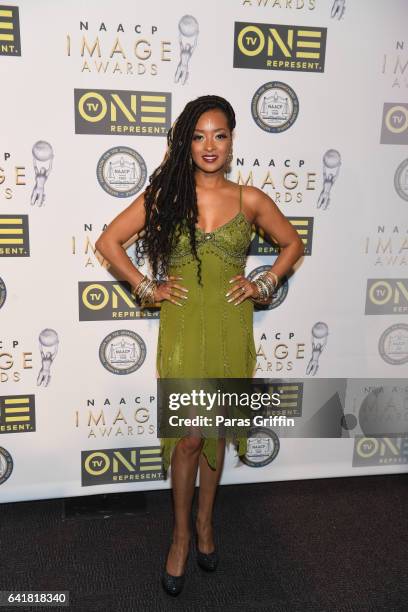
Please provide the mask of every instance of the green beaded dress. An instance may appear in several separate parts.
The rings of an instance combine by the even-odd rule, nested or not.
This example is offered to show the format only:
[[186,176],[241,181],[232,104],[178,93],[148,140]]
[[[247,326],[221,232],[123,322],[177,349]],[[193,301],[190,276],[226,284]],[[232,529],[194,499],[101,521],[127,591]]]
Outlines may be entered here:
[[[157,370],[159,378],[252,378],[256,362],[256,354],[253,335],[253,302],[248,298],[236,306],[228,301],[225,295],[231,288],[230,279],[237,274],[244,274],[247,252],[251,238],[251,225],[242,211],[242,187],[240,187],[239,212],[231,220],[209,233],[204,232],[198,227],[196,231],[197,249],[201,262],[202,287],[198,284],[197,271],[197,261],[192,254],[187,230],[182,232],[171,256],[169,270],[169,275],[181,276],[180,284],[189,289],[187,300],[181,299],[182,307],[165,300],[161,305],[160,323],[157,352]],[[166,473],[170,464],[171,454],[180,438],[160,438],[164,469]],[[211,468],[216,469],[216,453],[217,439],[206,437],[202,450]],[[247,439],[238,437],[238,455],[246,454]]]

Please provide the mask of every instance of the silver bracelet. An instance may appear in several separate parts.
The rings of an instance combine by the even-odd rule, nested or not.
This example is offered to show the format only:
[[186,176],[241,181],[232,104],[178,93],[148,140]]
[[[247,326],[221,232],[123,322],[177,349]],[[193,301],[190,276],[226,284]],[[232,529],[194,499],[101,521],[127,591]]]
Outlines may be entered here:
[[[254,303],[261,305],[268,304],[272,300],[273,294],[276,288],[277,284],[269,275],[269,271],[265,271],[258,276],[253,282],[257,287],[259,296],[251,298]],[[274,272],[273,274],[278,278]]]

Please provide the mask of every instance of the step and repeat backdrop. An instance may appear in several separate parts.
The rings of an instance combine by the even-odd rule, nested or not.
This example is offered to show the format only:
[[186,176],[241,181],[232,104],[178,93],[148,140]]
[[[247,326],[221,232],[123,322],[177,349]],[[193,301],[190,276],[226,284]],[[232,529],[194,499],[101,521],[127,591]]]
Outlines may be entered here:
[[[408,73],[407,4],[405,0],[177,0],[70,1],[22,0],[14,4],[0,3],[1,144],[0,156],[0,502],[170,487],[162,469],[156,419],[156,347],[160,310],[141,311],[130,297],[129,286],[114,277],[93,244],[107,224],[143,190],[151,173],[164,157],[168,129],[188,101],[203,94],[219,94],[231,101],[237,116],[230,180],[256,186],[271,196],[299,233],[305,245],[305,255],[279,289],[270,307],[253,314],[257,355],[256,377],[283,380],[288,400],[282,414],[300,418],[308,391],[307,382],[320,380],[315,416],[338,415],[342,430],[335,438],[321,428],[315,438],[280,437],[270,426],[254,431],[246,456],[240,459],[233,445],[228,446],[222,484],[407,471],[408,375]],[[279,252],[272,238],[254,232],[246,272],[253,276],[272,264]],[[373,438],[362,424],[375,418],[382,424]],[[127,254],[133,259],[135,245],[127,245]]]

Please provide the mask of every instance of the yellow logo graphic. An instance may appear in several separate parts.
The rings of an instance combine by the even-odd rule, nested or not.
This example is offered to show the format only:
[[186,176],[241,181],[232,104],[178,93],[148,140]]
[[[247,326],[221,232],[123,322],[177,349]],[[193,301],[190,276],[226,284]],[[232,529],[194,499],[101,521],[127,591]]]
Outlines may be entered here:
[[163,479],[163,472],[161,450],[160,446],[144,447],[113,449],[104,449],[93,451],[82,451],[82,486],[96,485],[123,482],[133,482],[143,480],[159,480]]
[[165,136],[171,124],[171,94],[163,92],[137,92],[133,91],[85,90],[75,89],[75,133],[90,134],[111,134]]
[[[252,255],[274,255],[279,253],[279,249],[278,244],[274,241],[272,237],[266,235],[264,231],[258,229],[257,231],[253,231],[249,254]],[[314,217],[288,217],[288,219],[296,230],[303,242],[305,249],[304,255],[312,255],[313,227]]]
[[11,433],[35,431],[35,410],[34,395],[26,395],[22,396],[0,396],[0,434],[5,433]]
[[149,318],[159,318],[160,308],[158,307],[142,310],[131,295],[131,288],[129,283],[122,282],[108,281],[92,282],[80,281],[78,286],[79,290],[79,321],[90,320],[136,319]]
[[29,256],[28,218],[28,215],[0,215],[0,256]]
[[0,55],[15,56],[21,56],[20,38],[19,17],[19,11],[18,7],[12,6],[6,6],[2,5],[0,8]]
[[241,68],[254,68],[314,72],[324,72],[324,67],[327,29],[323,28],[285,25],[235,22],[234,67]]

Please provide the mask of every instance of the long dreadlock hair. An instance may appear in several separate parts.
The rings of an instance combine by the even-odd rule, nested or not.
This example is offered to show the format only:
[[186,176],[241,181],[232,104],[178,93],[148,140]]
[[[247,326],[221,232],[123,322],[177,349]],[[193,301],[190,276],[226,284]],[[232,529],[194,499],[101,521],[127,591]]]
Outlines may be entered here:
[[191,146],[194,130],[200,116],[205,112],[212,109],[220,109],[225,113],[230,131],[234,129],[236,124],[234,111],[230,103],[224,98],[214,95],[205,95],[189,102],[171,127],[167,135],[168,148],[164,160],[149,178],[149,184],[145,191],[146,222],[142,236],[136,243],[136,259],[139,266],[147,255],[154,277],[163,277],[167,276],[171,251],[181,232],[183,224],[188,229],[191,249],[198,266],[198,280],[201,285],[201,261],[197,253],[196,238],[196,227],[198,212],[194,173],[194,165],[191,158]]

